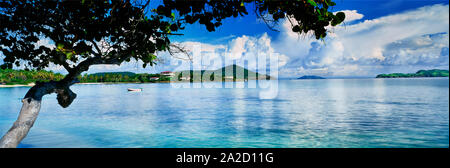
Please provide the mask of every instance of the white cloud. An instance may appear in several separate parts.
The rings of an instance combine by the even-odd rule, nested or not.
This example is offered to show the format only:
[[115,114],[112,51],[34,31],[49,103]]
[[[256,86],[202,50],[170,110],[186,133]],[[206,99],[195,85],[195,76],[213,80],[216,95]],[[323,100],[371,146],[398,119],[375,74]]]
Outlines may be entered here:
[[241,58],[244,52],[246,52],[246,45],[250,45],[250,47],[253,47],[254,43],[251,41],[248,43],[247,43],[249,39],[247,35],[246,37],[244,34],[244,36],[233,39],[230,44],[231,44],[230,47],[231,47],[229,51],[230,51],[231,56],[233,59],[237,59]]
[[394,66],[403,65],[448,65],[448,53],[447,51],[447,59],[444,59],[446,54],[441,52],[446,49],[448,51],[449,41],[449,34],[447,33],[445,34],[441,34],[425,35],[417,37],[411,38],[406,39],[392,43],[386,46],[388,52],[385,52],[386,60],[383,64],[390,65],[396,65]]
[[[259,71],[263,73],[266,71],[265,67],[258,67],[256,60],[270,57],[275,58],[275,50],[272,44],[271,38],[265,33],[259,36],[244,36],[237,37],[231,40],[226,44],[212,44],[189,41],[176,44],[185,48],[189,53],[193,59],[192,61],[177,58],[188,58],[183,54],[177,54],[173,56],[166,52],[159,53],[157,57],[163,60],[153,67],[142,68],[142,62],[133,60],[129,62],[124,63],[119,66],[115,65],[97,65],[93,66],[89,69],[88,73],[102,72],[107,71],[131,71],[141,73],[156,73],[167,70],[178,71],[192,69],[197,70],[201,69],[214,70],[233,64],[248,68],[254,71]],[[278,60],[278,66],[281,67],[288,63],[288,57],[284,55],[276,55]]]
[[[448,49],[449,9],[448,5],[435,5],[424,7],[398,14],[387,16],[350,25],[341,25],[334,28],[324,42],[318,41],[311,38],[303,39],[290,31],[290,25],[286,22],[282,28],[282,33],[274,45],[277,51],[288,56],[291,61],[284,67],[291,69],[285,72],[293,72],[289,75],[296,76],[311,73],[320,73],[314,69],[322,69],[321,74],[324,75],[342,76],[353,75],[367,75],[372,76],[378,73],[393,70],[397,70],[401,67],[407,67],[410,69],[416,69],[433,67],[448,67],[448,61],[442,62]],[[346,10],[347,19],[354,20],[362,18],[362,15],[358,15],[355,11]],[[392,66],[398,66],[393,69]]]

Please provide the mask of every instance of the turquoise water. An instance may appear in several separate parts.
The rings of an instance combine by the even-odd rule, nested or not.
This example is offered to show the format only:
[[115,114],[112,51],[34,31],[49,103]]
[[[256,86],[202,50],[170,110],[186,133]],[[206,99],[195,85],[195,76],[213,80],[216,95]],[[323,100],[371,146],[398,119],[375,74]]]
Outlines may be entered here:
[[[193,88],[172,88],[170,84],[127,84],[105,85],[73,85],[72,90],[79,95],[72,105],[65,109],[57,105],[56,95],[49,95],[44,98],[40,114],[33,128],[19,147],[201,147],[362,147],[449,147],[449,78],[417,79],[338,79],[316,80],[278,80],[278,96],[274,99],[259,99],[259,89],[223,88],[219,89]],[[10,127],[16,118],[21,106],[21,99],[29,88],[0,88],[0,134],[4,134]],[[142,87],[144,92],[127,92],[126,88]]]

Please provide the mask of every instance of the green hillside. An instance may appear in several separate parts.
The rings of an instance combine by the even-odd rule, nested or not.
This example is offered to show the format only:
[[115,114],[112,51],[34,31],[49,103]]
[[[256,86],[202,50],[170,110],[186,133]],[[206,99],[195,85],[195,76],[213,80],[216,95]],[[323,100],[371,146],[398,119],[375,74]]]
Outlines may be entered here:
[[398,73],[384,74],[380,74],[375,77],[377,78],[405,78],[424,77],[449,77],[449,70],[445,70],[433,69],[431,70],[420,70],[415,73]]
[[[263,79],[270,78],[269,76],[255,72],[249,70],[240,66],[234,64],[215,70],[189,70],[178,72],[175,73],[175,76],[181,81],[183,76],[184,77],[189,77],[191,82],[192,81],[211,81],[215,79],[220,78],[224,81],[233,81],[254,80],[259,80]],[[209,77],[209,79],[202,79],[202,77]]]
[[298,78],[296,79],[326,79],[326,78],[318,76],[310,75],[306,75]]

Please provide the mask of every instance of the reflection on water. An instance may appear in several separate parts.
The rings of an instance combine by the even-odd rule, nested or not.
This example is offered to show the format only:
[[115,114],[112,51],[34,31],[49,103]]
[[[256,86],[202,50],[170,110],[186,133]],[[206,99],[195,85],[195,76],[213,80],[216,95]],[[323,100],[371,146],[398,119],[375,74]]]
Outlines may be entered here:
[[[278,96],[274,99],[259,99],[259,89],[227,88],[190,88],[172,88],[170,84],[129,84],[107,85],[76,85],[71,88],[79,95],[72,105],[64,110],[57,103],[55,94],[44,98],[40,116],[29,134],[19,147],[449,147],[449,78],[434,78],[432,79],[340,79],[318,80],[280,80],[278,86]],[[14,121],[21,106],[20,100],[29,88],[0,88],[0,134],[6,132]],[[143,92],[127,92],[126,88],[137,87],[143,88]]]

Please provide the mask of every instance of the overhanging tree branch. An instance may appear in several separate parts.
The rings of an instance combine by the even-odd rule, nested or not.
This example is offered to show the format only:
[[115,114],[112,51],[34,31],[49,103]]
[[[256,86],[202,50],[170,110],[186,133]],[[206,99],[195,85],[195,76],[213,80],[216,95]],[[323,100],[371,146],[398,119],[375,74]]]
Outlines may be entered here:
[[[69,73],[60,81],[38,82],[27,93],[23,100],[23,105],[17,121],[0,141],[0,147],[16,147],[26,135],[34,123],[39,112],[42,96],[53,93],[57,94],[58,103],[63,107],[68,107],[77,96],[68,88],[77,82],[77,77],[83,72],[88,71],[90,66],[100,64],[114,64],[118,65],[133,58],[144,62],[143,66],[153,65],[157,59],[156,53],[167,51],[171,53],[188,53],[183,49],[172,45],[168,37],[181,34],[173,33],[184,29],[186,24],[198,23],[205,26],[207,31],[214,31],[218,27],[222,25],[222,21],[227,18],[247,15],[247,4],[253,4],[255,13],[272,17],[270,21],[276,23],[288,16],[295,19],[292,26],[294,32],[301,33],[314,32],[316,39],[323,39],[326,35],[326,29],[329,25],[335,26],[343,21],[346,16],[341,12],[335,14],[328,8],[336,4],[330,0],[284,1],[244,0],[228,1],[164,1],[148,15],[144,10],[149,7],[150,0],[143,1],[142,5],[127,1],[105,1],[89,0],[79,1],[61,0],[59,1],[0,1],[0,51],[4,56],[1,68],[12,68],[14,64],[18,66],[24,62],[28,62],[32,68],[39,69],[47,68],[51,63],[63,66]],[[51,47],[38,43],[39,39],[37,35],[47,38],[56,43]],[[96,44],[106,38],[108,50],[104,51]],[[70,67],[70,62],[74,63],[79,62],[76,66]]]

